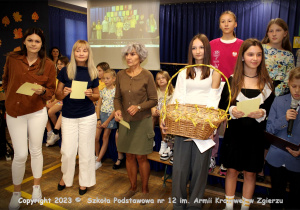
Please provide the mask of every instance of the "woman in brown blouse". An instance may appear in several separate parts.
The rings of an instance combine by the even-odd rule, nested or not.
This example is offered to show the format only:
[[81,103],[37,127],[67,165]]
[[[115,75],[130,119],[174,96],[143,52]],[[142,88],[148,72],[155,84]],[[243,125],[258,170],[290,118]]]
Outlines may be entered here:
[[139,172],[141,176],[143,197],[147,197],[149,192],[148,186],[148,182],[150,174],[150,166],[146,155],[152,153],[153,149],[154,132],[152,127],[151,108],[157,104],[157,94],[153,75],[147,70],[143,69],[140,65],[146,58],[148,53],[144,45],[137,43],[133,43],[126,46],[123,50],[122,54],[127,63],[128,68],[117,73],[116,88],[116,92],[114,101],[115,111],[115,120],[118,121],[123,120],[129,123],[131,129],[128,129],[121,124],[119,128],[119,137],[117,145],[118,152],[126,153],[126,165],[127,171],[131,185],[130,189],[123,195],[127,199],[136,194],[137,190],[137,161],[139,165]]
[[[37,200],[42,198],[42,194],[40,186],[40,181],[42,174],[43,165],[42,144],[45,127],[48,117],[46,107],[46,101],[50,99],[54,93],[55,89],[55,77],[56,73],[54,64],[46,55],[45,37],[41,29],[37,28],[29,28],[24,34],[22,42],[22,50],[9,53],[6,60],[3,77],[3,87],[6,97],[5,101],[6,111],[6,119],[8,128],[14,149],[14,158],[12,164],[12,178],[14,186],[14,192],[9,205],[9,209],[18,209],[20,206],[19,200],[21,197],[21,184],[23,180],[28,152],[28,147],[31,155],[31,166],[34,179],[34,183],[32,195],[32,200]],[[34,92],[31,96],[17,93],[20,86],[26,82],[40,85],[33,90]]]

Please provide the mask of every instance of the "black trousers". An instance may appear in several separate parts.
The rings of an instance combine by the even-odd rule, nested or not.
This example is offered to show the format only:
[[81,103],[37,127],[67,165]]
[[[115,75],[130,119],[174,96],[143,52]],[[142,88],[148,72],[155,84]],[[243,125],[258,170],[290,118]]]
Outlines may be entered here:
[[[300,173],[287,170],[285,167],[274,167],[269,164],[270,169],[271,183],[272,186],[271,191],[271,198],[274,199],[283,199],[283,203],[272,203],[271,205],[271,209],[300,209],[300,201],[297,199],[300,199]],[[286,197],[286,190],[287,184],[289,181],[289,190],[288,197]]]

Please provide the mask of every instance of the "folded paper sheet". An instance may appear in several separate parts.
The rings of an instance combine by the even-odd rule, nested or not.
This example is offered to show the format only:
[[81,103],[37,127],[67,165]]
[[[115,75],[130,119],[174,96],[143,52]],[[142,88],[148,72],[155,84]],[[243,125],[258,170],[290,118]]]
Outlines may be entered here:
[[206,151],[212,147],[216,144],[212,139],[203,140],[195,139],[187,139],[183,141],[194,141],[198,148],[201,153],[205,152]]
[[261,98],[255,98],[257,99],[252,99],[239,102],[237,102],[237,110],[240,111],[244,112],[245,115],[242,117],[246,117],[249,113],[259,110],[259,106],[261,102]]
[[16,92],[17,93],[26,95],[31,96],[33,95],[35,91],[31,89],[37,89],[41,87],[41,85],[31,83],[27,82],[24,83],[24,84],[20,86]]
[[130,129],[130,127],[129,123],[123,120],[120,120],[120,122],[118,122],[127,128]]
[[87,86],[88,82],[77,81],[73,80],[72,82],[72,86],[71,87],[72,91],[70,95],[70,98],[73,99],[85,99],[85,93],[83,93],[87,90]]

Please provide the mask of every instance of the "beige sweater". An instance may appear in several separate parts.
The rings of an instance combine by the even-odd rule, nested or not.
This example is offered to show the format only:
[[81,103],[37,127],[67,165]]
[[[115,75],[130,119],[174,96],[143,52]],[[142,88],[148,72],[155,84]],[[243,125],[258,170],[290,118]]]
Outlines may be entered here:
[[[124,120],[128,122],[133,121],[138,121],[151,116],[151,108],[157,105],[157,93],[153,76],[148,70],[142,69],[141,73],[134,77],[129,76],[126,72],[126,70],[122,70],[117,74],[116,85],[116,90],[114,102],[114,107],[116,111],[121,109],[122,115]],[[132,116],[126,110],[132,105],[137,105],[141,106],[141,111]]]

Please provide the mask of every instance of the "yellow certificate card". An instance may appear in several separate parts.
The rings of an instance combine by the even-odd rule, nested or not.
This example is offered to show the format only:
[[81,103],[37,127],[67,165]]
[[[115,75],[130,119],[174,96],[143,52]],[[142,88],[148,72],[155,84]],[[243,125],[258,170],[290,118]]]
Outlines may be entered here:
[[87,90],[87,86],[88,82],[77,81],[73,80],[72,82],[72,86],[71,87],[72,91],[70,95],[70,98],[73,99],[85,99],[85,93],[83,93]]
[[129,123],[123,120],[121,120],[118,122],[127,128],[130,129],[130,127]]
[[257,99],[252,99],[239,102],[237,102],[237,110],[240,111],[244,112],[246,114],[242,117],[246,117],[249,113],[256,111],[260,110],[259,109],[259,106],[261,102],[261,98],[255,98]]
[[26,95],[31,96],[33,95],[35,91],[31,89],[37,89],[41,87],[41,85],[31,83],[27,82],[24,83],[24,84],[20,86],[18,90],[15,92],[17,93]]

